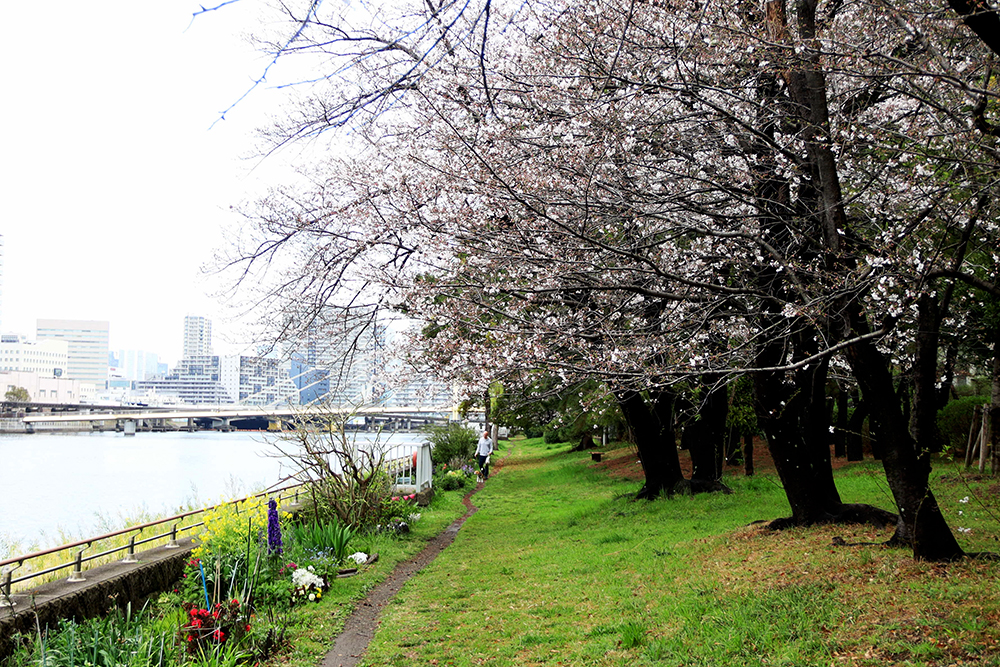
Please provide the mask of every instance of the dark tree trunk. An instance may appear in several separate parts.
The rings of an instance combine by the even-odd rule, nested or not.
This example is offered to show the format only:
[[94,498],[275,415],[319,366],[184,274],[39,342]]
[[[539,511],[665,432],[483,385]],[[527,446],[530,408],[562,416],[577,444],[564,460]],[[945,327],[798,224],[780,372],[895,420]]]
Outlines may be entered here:
[[847,455],[848,461],[862,461],[864,457],[862,431],[865,419],[868,417],[868,407],[867,402],[861,399],[860,392],[854,392],[852,397],[855,407],[847,426]]
[[837,413],[836,424],[834,435],[834,453],[836,457],[843,457],[847,456],[847,451],[846,440],[848,424],[849,395],[842,386],[838,385],[839,389],[836,398]]
[[937,374],[939,326],[940,321],[936,300],[925,292],[918,298],[918,311],[913,374],[913,399],[912,410],[909,416],[910,431],[917,444],[918,450],[924,452],[941,452],[943,444],[943,438],[937,425]]
[[1000,474],[1000,326],[994,328],[993,335],[993,346],[994,356],[992,362],[991,402],[989,408],[988,425],[990,429],[987,441],[992,448],[993,455],[992,474]]
[[[812,422],[826,407],[821,388],[825,385],[827,362],[821,362],[795,372],[794,385],[786,382],[784,371],[762,371],[755,373],[755,399],[758,425],[762,428],[773,460],[792,510],[792,517],[786,522],[797,526],[832,521],[841,509],[842,503],[833,480],[829,451],[824,437],[816,435],[816,427]],[[783,363],[785,345],[780,341],[767,342],[757,361],[759,367],[779,366]]]
[[724,383],[714,387],[709,379],[702,384],[704,398],[699,406],[696,418],[690,421],[685,428],[685,438],[690,452],[692,463],[692,483],[709,486],[719,481],[722,477],[726,440],[725,427],[728,408],[727,391]]
[[951,399],[954,393],[954,374],[957,361],[958,350],[956,345],[952,343],[947,346],[944,370],[941,386],[938,391],[937,408],[941,410]]
[[[928,483],[931,466],[928,452],[919,450],[909,431],[894,390],[892,377],[885,359],[871,340],[864,340],[847,348],[847,357],[869,407],[870,433],[881,445],[883,465],[888,483],[899,511],[896,531],[890,542],[910,546],[916,560],[941,561],[954,560],[964,554],[946,523]],[[869,332],[860,312],[855,311],[852,324],[855,332],[861,334]]]
[[645,476],[645,484],[637,494],[637,498],[655,498],[662,494],[670,495],[685,482],[681,471],[673,425],[673,395],[667,392],[655,393],[652,407],[639,391],[625,390],[616,393],[621,411],[634,437]]
[[746,476],[754,476],[754,446],[753,435],[747,434],[743,438],[744,443],[743,447],[744,457],[744,468]]

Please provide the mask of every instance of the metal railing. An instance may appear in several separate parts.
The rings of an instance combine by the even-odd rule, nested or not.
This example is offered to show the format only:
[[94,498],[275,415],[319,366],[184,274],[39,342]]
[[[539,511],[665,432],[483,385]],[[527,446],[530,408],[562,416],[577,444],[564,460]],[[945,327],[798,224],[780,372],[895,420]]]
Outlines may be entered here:
[[[166,548],[178,548],[178,535],[203,526],[203,521],[183,525],[184,519],[206,513],[226,505],[235,505],[238,513],[240,504],[260,497],[273,497],[280,503],[298,504],[299,493],[305,485],[301,483],[274,490],[251,495],[243,498],[128,527],[120,530],[16,557],[0,560],[0,606],[7,605],[14,584],[45,576],[70,567],[74,568],[67,581],[76,582],[85,581],[83,564],[122,552],[127,552],[121,562],[137,562],[135,555],[137,546],[169,538]],[[64,552],[77,550],[72,559],[35,571],[29,572],[19,577],[13,577],[13,572],[30,562]],[[84,556],[84,552],[96,544],[126,535],[130,536],[127,544],[112,547],[98,553]],[[145,529],[170,524],[170,530],[138,539]]]

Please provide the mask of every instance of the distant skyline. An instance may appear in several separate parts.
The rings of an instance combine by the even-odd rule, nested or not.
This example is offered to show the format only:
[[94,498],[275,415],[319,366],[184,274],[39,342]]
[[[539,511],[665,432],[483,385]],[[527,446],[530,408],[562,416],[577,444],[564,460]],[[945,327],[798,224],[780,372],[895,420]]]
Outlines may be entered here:
[[226,241],[224,229],[237,221],[230,208],[263,193],[275,176],[286,172],[279,157],[261,164],[244,158],[252,153],[254,128],[264,124],[267,112],[278,113],[282,92],[261,86],[219,121],[221,113],[242,97],[267,64],[240,35],[252,26],[259,3],[249,0],[191,19],[199,3],[142,3],[114,0],[97,4],[58,0],[46,4],[43,17],[30,4],[18,3],[6,8],[0,34],[18,62],[5,70],[5,104],[0,107],[0,122],[8,128],[0,170],[0,234],[4,235],[1,331],[34,335],[37,319],[109,320],[111,349],[138,349],[155,352],[172,365],[180,358],[185,314],[201,315],[213,320],[215,349],[224,353],[244,350],[229,337],[228,312],[207,295],[218,287],[198,271]]

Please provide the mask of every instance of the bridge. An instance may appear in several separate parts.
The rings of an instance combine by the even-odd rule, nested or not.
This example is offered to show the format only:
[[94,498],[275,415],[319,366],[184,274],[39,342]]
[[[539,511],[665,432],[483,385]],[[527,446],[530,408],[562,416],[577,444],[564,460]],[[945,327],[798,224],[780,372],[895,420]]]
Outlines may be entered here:
[[127,409],[110,409],[97,406],[79,406],[89,408],[72,411],[30,413],[20,419],[30,430],[36,425],[56,425],[72,423],[83,423],[114,422],[122,425],[126,434],[134,433],[138,423],[154,421],[158,422],[186,420],[188,429],[193,429],[196,421],[206,421],[219,422],[223,428],[228,428],[233,420],[304,421],[336,419],[347,420],[361,418],[377,420],[445,422],[457,416],[452,406],[401,406],[397,407],[375,406],[352,408],[332,408],[328,406],[251,406],[230,405],[205,408],[198,407]]

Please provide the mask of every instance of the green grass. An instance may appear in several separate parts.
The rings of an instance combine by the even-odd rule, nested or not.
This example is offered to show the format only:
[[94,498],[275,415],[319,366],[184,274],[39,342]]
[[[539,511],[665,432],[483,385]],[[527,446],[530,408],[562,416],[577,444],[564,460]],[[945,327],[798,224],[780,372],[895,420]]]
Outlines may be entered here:
[[[834,535],[851,542],[885,540],[892,532],[868,527],[822,527],[773,533],[752,522],[787,515],[785,495],[773,476],[729,477],[733,495],[700,495],[648,502],[631,501],[637,482],[611,478],[591,465],[589,456],[527,440],[518,444],[514,455],[473,499],[480,511],[467,521],[454,543],[406,587],[386,612],[364,663],[370,667],[389,665],[706,665],[1000,665],[1000,593],[995,585],[1000,565],[982,560],[940,565],[913,562],[910,554],[877,546],[833,547]],[[973,531],[959,536],[968,550],[995,544],[996,524],[987,503],[957,503],[967,494],[985,497],[986,480],[959,481],[957,472],[945,465],[937,475],[935,491],[954,526],[959,506]],[[838,485],[846,502],[869,502],[891,509],[891,499],[878,465],[867,463],[838,472]]]
[[[882,542],[893,530],[861,526],[828,526],[769,532],[761,523],[788,514],[787,501],[772,472],[746,478],[731,470],[726,480],[732,495],[681,496],[652,502],[631,500],[641,482],[609,474],[586,454],[536,440],[517,443],[515,452],[472,500],[480,509],[466,522],[453,544],[410,581],[386,609],[364,663],[367,667],[426,665],[540,665],[651,666],[822,665],[877,666],[1000,665],[1000,562],[982,559],[949,564],[916,563],[908,552],[875,546],[834,547],[834,536],[850,542]],[[329,650],[354,605],[401,561],[409,558],[465,511],[462,490],[440,494],[405,538],[356,535],[350,548],[381,555],[378,563],[354,577],[336,580],[319,603],[300,606],[279,618],[254,620],[255,628],[286,627],[291,648],[267,664],[291,667],[314,667]],[[934,491],[949,521],[967,552],[996,550],[1000,510],[1000,483],[942,461],[933,472]],[[161,651],[161,638],[179,623],[176,618],[155,621],[147,632],[132,626],[88,634],[78,646],[103,650],[122,664],[142,664],[137,655]],[[845,502],[868,502],[891,509],[891,498],[878,463],[864,462],[836,471],[838,487]],[[70,644],[53,636],[48,649],[66,659]],[[635,459],[624,449],[605,452],[605,459]],[[114,652],[130,644],[129,656]]]

